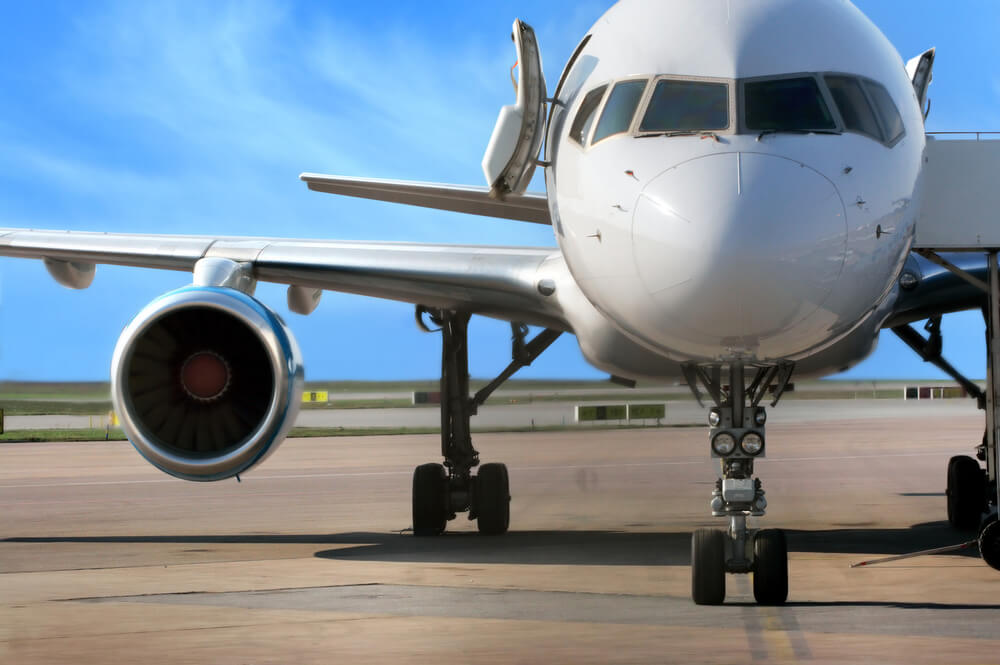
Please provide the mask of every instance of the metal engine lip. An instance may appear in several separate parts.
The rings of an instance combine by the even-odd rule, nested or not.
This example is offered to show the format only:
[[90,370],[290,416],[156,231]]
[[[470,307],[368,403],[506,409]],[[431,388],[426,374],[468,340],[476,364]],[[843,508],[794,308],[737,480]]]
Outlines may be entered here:
[[[298,346],[291,332],[278,315],[251,296],[230,288],[191,285],[169,292],[155,299],[140,311],[124,329],[115,347],[111,365],[111,382],[112,402],[126,436],[139,453],[149,462],[171,476],[191,481],[214,481],[232,477],[248,470],[265,459],[283,439],[295,421],[300,405],[295,397],[301,391],[304,373]],[[133,351],[133,342],[159,319],[175,311],[191,307],[206,307],[220,310],[235,317],[251,329],[264,346],[271,363],[275,387],[264,418],[253,431],[232,449],[222,455],[202,458],[186,457],[170,451],[156,437],[149,434],[138,420],[129,394],[127,370]]]

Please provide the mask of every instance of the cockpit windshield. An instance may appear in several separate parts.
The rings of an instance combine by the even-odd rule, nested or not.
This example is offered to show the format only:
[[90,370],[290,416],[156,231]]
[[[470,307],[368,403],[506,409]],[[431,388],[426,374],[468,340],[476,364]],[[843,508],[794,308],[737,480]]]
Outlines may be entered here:
[[684,80],[660,79],[656,84],[639,128],[639,132],[680,132],[722,130],[729,126],[729,85],[724,83]]
[[810,130],[833,131],[837,129],[836,123],[825,101],[817,81],[811,76],[745,82],[743,92],[744,96],[745,124],[748,130],[777,131],[806,131]]
[[861,134],[891,148],[905,135],[906,129],[901,115],[889,91],[877,82],[857,75],[834,72],[818,72],[738,79],[699,78],[674,75],[660,75],[653,79],[633,78],[605,82],[589,91],[583,98],[568,135],[585,150],[597,143],[618,136],[648,137],[655,136],[694,136],[719,138],[719,134],[753,134],[760,140],[768,134],[841,134],[845,132]]

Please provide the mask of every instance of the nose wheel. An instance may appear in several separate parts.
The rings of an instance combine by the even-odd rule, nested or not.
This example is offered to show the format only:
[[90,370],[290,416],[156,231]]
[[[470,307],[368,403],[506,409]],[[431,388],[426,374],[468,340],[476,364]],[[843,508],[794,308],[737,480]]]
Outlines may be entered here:
[[[719,605],[723,603],[726,591],[725,576],[727,572],[736,573],[748,572],[742,562],[727,557],[727,549],[731,551],[736,541],[727,542],[727,533],[717,529],[698,529],[692,536],[692,598],[697,605]],[[753,539],[753,559],[749,566],[753,581],[753,595],[759,605],[779,605],[786,602],[788,591],[787,545],[784,532],[777,529],[768,529],[755,532]]]
[[691,560],[692,570],[692,598],[697,605],[718,605],[723,603],[725,596],[725,583],[726,563],[725,559],[726,539],[724,532],[716,529],[697,529],[692,536]]
[[765,529],[757,532],[754,539],[753,593],[756,601],[762,605],[782,605],[787,601],[788,585],[787,547],[785,533],[778,529]]

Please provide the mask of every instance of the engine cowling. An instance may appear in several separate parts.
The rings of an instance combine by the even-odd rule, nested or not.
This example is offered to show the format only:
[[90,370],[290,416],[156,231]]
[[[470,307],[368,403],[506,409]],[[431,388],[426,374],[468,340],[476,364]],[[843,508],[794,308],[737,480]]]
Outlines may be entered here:
[[145,307],[125,328],[114,351],[111,373],[112,401],[125,435],[149,462],[170,475],[187,480],[204,481],[222,480],[247,471],[276,449],[293,424],[299,409],[303,370],[296,341],[280,317],[251,296],[230,288],[190,286],[165,294]]

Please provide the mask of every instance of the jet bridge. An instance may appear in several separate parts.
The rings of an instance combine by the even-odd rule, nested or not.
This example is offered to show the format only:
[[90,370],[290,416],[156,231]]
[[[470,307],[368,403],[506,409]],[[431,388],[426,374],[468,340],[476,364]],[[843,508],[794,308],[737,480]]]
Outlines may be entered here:
[[[989,480],[995,483],[995,505],[1000,509],[1000,473],[1000,331],[1000,266],[997,261],[1000,250],[1000,133],[969,133],[965,139],[945,139],[929,135],[925,157],[922,213],[916,224],[913,250],[943,266],[988,294],[986,317],[987,341],[987,363],[985,456]],[[990,566],[1000,569],[1000,522],[994,517],[985,521],[979,533],[980,554]],[[987,282],[967,273],[940,256],[938,252],[979,252],[987,255]]]
[[917,222],[913,248],[935,251],[974,251],[981,252],[1000,248],[1000,133],[974,133],[957,135],[973,138],[955,139],[940,139],[944,134],[929,135],[925,157],[922,213]]

